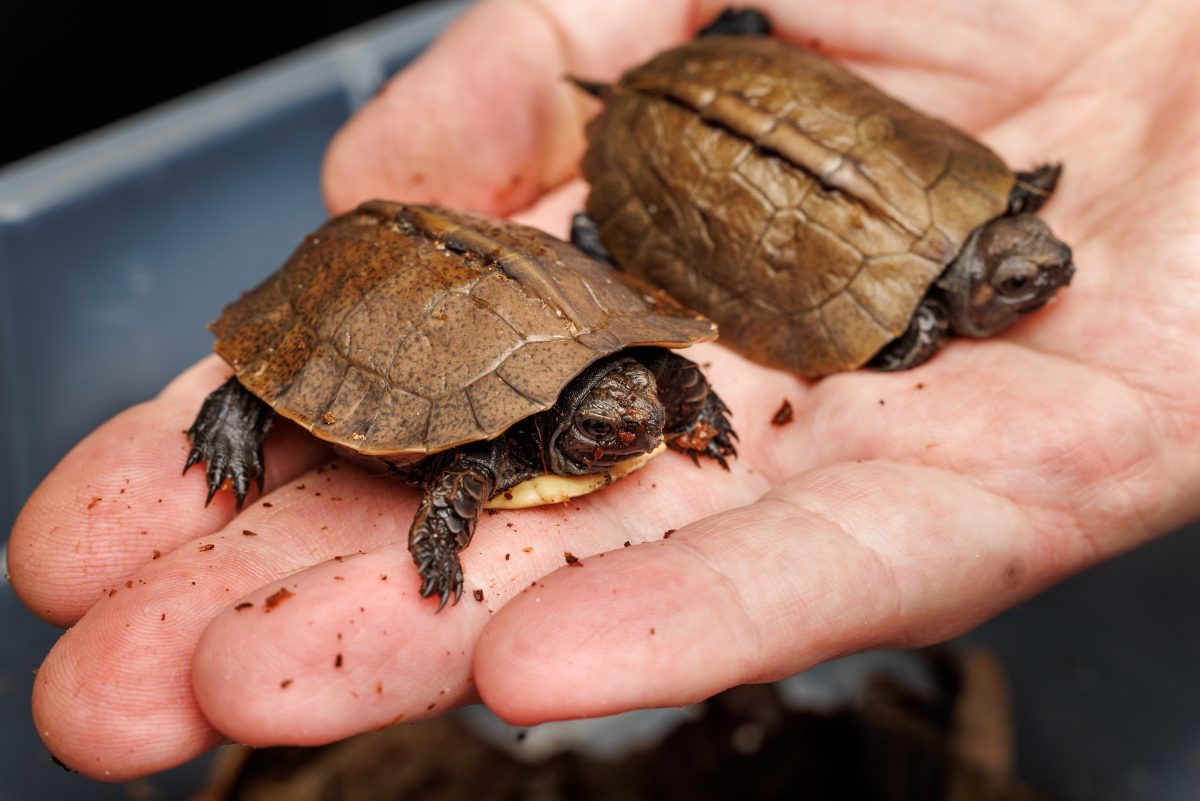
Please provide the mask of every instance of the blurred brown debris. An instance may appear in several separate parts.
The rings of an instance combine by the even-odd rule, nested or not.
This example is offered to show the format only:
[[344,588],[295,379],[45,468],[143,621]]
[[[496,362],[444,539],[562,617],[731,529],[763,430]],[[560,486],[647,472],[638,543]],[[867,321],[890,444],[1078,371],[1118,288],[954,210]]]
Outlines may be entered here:
[[942,648],[922,652],[933,689],[922,693],[881,672],[870,679],[859,701],[830,710],[789,709],[774,685],[750,685],[732,689],[707,701],[699,718],[682,723],[653,748],[630,753],[615,763],[567,751],[535,764],[525,762],[479,738],[464,722],[452,716],[396,726],[318,748],[230,748],[219,758],[212,783],[196,801],[364,801],[469,799],[473,801],[589,799],[802,799],[812,801],[1047,801],[1051,798],[1025,786],[1012,775],[1014,736],[1010,692],[1001,666],[990,652],[975,649],[960,657]]

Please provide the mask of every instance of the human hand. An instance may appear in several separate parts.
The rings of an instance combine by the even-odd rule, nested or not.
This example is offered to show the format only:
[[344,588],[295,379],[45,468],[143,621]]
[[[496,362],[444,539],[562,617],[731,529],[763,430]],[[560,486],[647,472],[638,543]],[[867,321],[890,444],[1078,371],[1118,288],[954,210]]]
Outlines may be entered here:
[[[741,442],[731,474],[667,453],[626,481],[564,507],[485,517],[463,559],[468,584],[460,606],[433,616],[404,545],[417,494],[341,463],[291,426],[281,425],[267,445],[267,494],[237,516],[225,495],[204,510],[200,471],[178,477],[188,446],[181,432],[228,370],[210,356],[157,397],[112,419],[70,453],[33,495],[14,528],[9,557],[13,584],[31,609],[51,622],[73,626],[49,655],[34,685],[37,727],[58,757],[85,774],[116,780],[152,772],[194,757],[227,737],[255,744],[324,742],[399,720],[415,720],[478,698],[516,724],[690,702],[734,684],[782,677],[842,653],[871,647],[917,645],[951,637],[1062,578],[1200,515],[1200,356],[1200,262],[1200,75],[1178,68],[1200,44],[1200,25],[1182,3],[1097,12],[1093,6],[1009,5],[1003,19],[951,4],[883,10],[867,0],[854,5],[762,3],[781,36],[820,45],[887,90],[982,137],[1016,167],[1062,158],[1065,178],[1042,215],[1075,252],[1078,273],[1059,301],[995,340],[953,342],[929,363],[904,374],[841,374],[813,383],[759,367],[716,345],[691,351],[733,411]],[[661,4],[492,0],[477,7],[358,116],[333,144],[326,168],[327,197],[336,212],[371,196],[433,201],[515,216],[562,234],[584,191],[573,178],[591,102],[560,80],[564,72],[603,80],[688,36],[717,12],[717,4]],[[795,409],[795,422],[777,429],[769,421],[785,397]],[[564,550],[582,558],[582,569],[564,566]],[[282,587],[294,594],[267,607]]]

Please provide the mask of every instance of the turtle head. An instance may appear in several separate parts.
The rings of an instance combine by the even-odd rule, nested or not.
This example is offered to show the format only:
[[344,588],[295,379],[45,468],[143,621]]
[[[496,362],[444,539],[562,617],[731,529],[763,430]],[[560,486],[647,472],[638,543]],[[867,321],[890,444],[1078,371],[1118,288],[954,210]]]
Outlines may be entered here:
[[972,233],[955,261],[938,280],[937,285],[942,291],[950,314],[950,323],[955,333],[966,336],[986,337],[1006,328],[1023,315],[1045,305],[1059,288],[1068,284],[1074,272],[1071,249],[1056,238],[1045,223],[1030,213],[999,218],[981,226]]
[[588,368],[561,393],[556,409],[556,427],[546,446],[547,464],[553,472],[567,475],[601,472],[614,464],[654,450],[662,442],[665,414],[658,397],[655,377],[649,369],[633,358],[623,357],[601,361]]

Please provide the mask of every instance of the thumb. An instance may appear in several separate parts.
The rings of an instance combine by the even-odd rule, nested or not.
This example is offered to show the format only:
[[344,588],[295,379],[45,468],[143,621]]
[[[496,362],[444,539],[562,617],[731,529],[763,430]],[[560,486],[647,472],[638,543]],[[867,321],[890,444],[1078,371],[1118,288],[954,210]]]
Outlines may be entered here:
[[932,467],[877,463],[837,465],[807,473],[771,491],[755,503],[699,521],[664,539],[587,560],[583,570],[559,570],[504,607],[486,629],[476,651],[474,673],[480,696],[500,716],[518,725],[699,701],[735,684],[779,679],[841,654],[874,647],[922,645],[954,636],[1052,582],[1067,562],[1055,548],[1071,539],[1042,535],[1014,504],[955,475]]

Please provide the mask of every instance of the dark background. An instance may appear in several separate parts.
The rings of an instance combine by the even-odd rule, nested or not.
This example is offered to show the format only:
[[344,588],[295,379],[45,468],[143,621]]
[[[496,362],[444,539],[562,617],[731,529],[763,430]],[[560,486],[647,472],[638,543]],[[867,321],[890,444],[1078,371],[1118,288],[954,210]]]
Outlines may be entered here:
[[45,0],[1,0],[0,11],[0,166],[353,26],[413,3],[402,0],[332,0],[311,4],[259,4],[251,2],[176,0],[155,4],[108,2],[49,2]]

